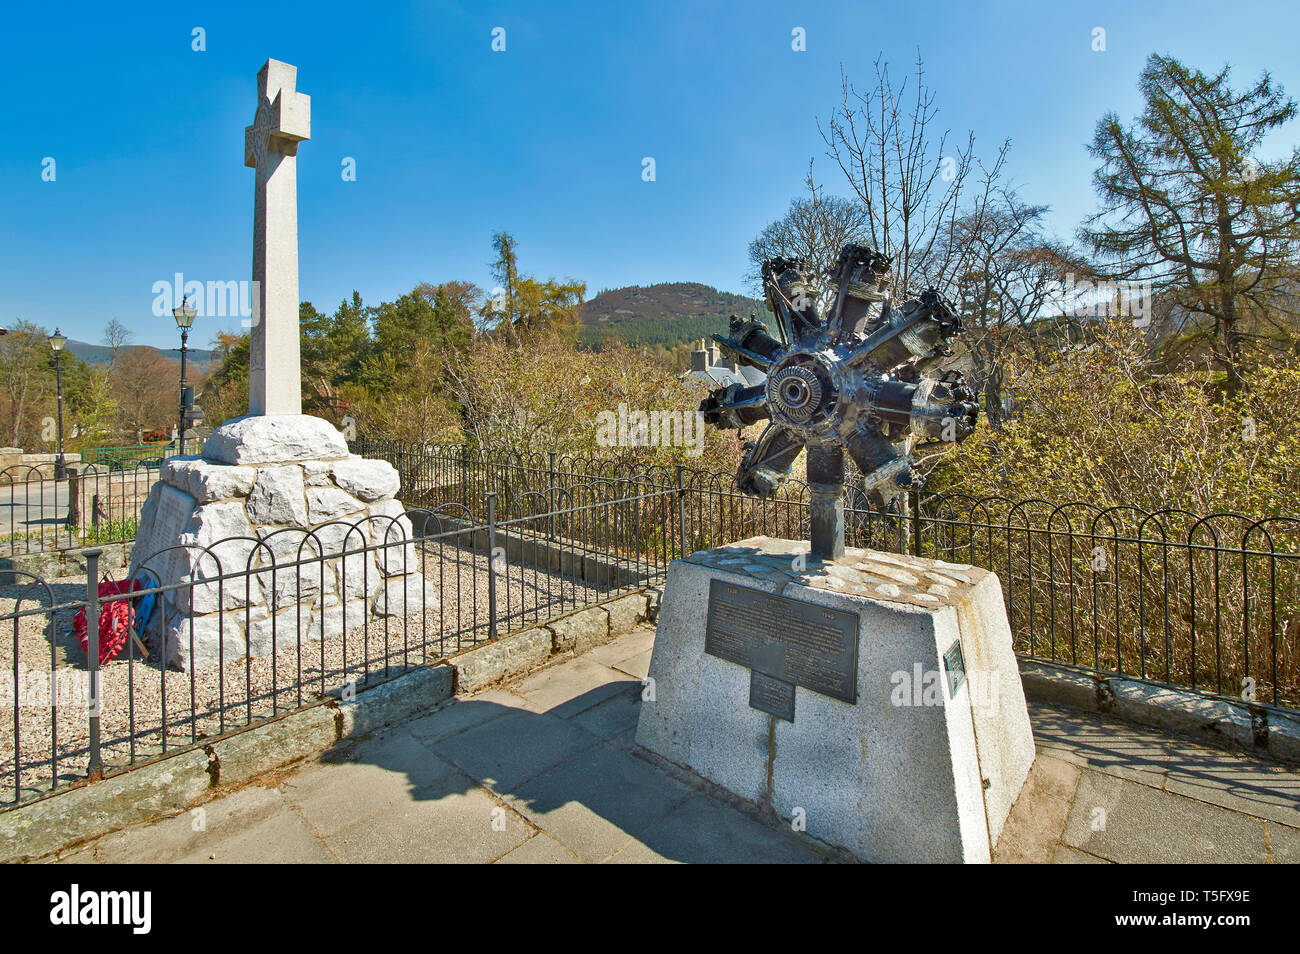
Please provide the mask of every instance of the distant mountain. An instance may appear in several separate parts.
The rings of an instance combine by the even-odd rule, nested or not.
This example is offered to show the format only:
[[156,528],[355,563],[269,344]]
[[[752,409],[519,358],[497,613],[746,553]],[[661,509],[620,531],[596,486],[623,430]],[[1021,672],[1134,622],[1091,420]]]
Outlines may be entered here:
[[[93,365],[107,364],[111,358],[111,351],[107,346],[97,345],[75,340],[69,339],[66,347],[68,351],[88,364]],[[216,352],[205,349],[188,349],[187,354],[187,362],[191,362],[199,367],[203,367],[217,360]],[[179,349],[159,349],[151,346],[131,345],[123,350],[133,350],[139,348],[156,352],[167,358],[179,360]]]
[[615,339],[638,345],[661,345],[668,348],[715,333],[726,333],[730,314],[747,316],[753,311],[764,312],[765,305],[756,299],[720,291],[704,284],[688,282],[675,282],[643,286],[630,286],[602,291],[583,305],[580,340],[589,345],[597,346],[603,341]]

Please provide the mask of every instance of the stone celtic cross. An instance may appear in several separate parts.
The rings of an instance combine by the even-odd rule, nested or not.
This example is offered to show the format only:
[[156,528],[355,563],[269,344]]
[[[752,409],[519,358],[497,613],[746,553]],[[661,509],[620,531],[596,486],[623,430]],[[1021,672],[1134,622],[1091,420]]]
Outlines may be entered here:
[[256,168],[253,268],[254,295],[259,310],[253,317],[250,363],[249,408],[250,415],[301,415],[296,167],[297,143],[310,138],[310,97],[296,91],[296,67],[270,58],[258,73],[258,104],[254,122],[245,129],[245,166]]

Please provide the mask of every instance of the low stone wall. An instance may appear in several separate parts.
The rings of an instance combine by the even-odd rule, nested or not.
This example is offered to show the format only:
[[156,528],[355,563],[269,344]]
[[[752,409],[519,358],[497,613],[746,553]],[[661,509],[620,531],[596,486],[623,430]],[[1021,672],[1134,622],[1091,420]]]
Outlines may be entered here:
[[1140,725],[1189,736],[1201,742],[1289,762],[1300,762],[1300,714],[1290,714],[1276,707],[1206,695],[1129,678],[1108,676],[1020,657],[1019,666],[1026,696],[1037,700],[1105,714]]
[[[495,545],[504,551],[509,563],[576,577],[595,587],[611,589],[644,585],[648,570],[667,570],[665,566],[615,556],[563,537],[550,538],[540,535],[507,528],[495,530]],[[473,529],[479,525],[443,517],[427,520],[427,528],[420,527],[421,515],[417,513],[413,519],[417,541],[424,534],[426,544],[436,547],[437,539],[427,539],[436,535],[447,535],[444,540],[449,544],[472,547],[485,554],[489,551],[489,534],[486,528]]]
[[[34,574],[50,581],[64,576],[83,575],[86,571],[86,563],[81,551],[92,548],[90,544],[76,548],[12,554],[7,556],[0,556],[0,585],[8,585],[18,582],[24,582],[26,578],[16,576],[12,571],[16,570]],[[130,564],[134,541],[94,544],[102,553],[99,564],[101,571],[110,573],[113,577],[125,577]]]
[[[13,467],[19,468],[16,477],[19,483],[28,478],[28,468],[34,468],[44,478],[53,478],[58,455],[53,453],[23,453],[19,448],[0,448],[0,471]],[[79,453],[65,453],[64,458],[66,464],[70,465],[80,463],[81,457]]]

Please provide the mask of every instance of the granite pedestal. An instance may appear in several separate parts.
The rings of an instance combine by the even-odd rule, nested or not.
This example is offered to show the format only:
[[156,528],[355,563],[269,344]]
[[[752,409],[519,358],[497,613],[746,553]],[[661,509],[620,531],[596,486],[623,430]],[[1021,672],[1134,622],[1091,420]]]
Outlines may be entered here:
[[[670,565],[649,672],[653,688],[643,703],[636,738],[639,745],[757,804],[812,836],[869,862],[986,862],[1034,760],[1034,746],[1000,585],[995,574],[971,566],[851,548],[836,561],[809,558],[807,543],[760,537],[693,555]],[[820,652],[841,637],[845,652]]]

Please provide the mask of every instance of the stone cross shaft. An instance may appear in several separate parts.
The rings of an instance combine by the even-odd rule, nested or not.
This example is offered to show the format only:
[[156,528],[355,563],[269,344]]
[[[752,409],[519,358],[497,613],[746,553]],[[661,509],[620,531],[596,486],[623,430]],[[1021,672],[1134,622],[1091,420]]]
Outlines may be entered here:
[[256,169],[252,279],[259,312],[253,316],[249,393],[249,415],[301,415],[296,158],[298,143],[310,138],[310,97],[296,91],[296,67],[270,58],[258,73],[258,104],[254,122],[245,129],[245,165]]

